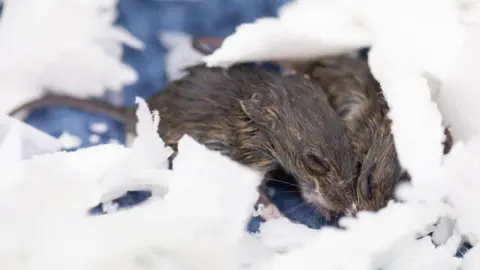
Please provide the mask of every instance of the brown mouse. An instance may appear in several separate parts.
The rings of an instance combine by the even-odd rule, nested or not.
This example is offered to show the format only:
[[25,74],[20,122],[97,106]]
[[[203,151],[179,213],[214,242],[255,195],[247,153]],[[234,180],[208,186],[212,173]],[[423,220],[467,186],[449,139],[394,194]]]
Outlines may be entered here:
[[[394,189],[399,182],[409,180],[409,174],[403,171],[398,159],[387,113],[389,109],[379,84],[370,72],[367,61],[357,57],[346,55],[324,57],[311,62],[293,64],[294,73],[304,74],[314,83],[322,87],[325,91],[331,104],[345,123],[354,150],[359,161],[359,176],[357,180],[357,198],[355,207],[350,214],[360,210],[376,211],[384,207],[393,197]],[[444,143],[444,153],[448,153],[452,144],[452,138],[447,128],[445,129],[446,139]]]
[[[161,119],[158,131],[164,142],[175,150],[177,142],[185,133],[212,149],[218,151],[238,162],[266,173],[276,168],[280,167],[297,179],[303,197],[323,214],[343,212],[350,207],[355,198],[355,188],[352,181],[356,178],[354,165],[356,161],[344,127],[340,118],[329,104],[326,95],[320,86],[316,86],[301,76],[293,75],[286,76],[248,65],[237,65],[227,69],[209,68],[202,65],[187,69],[188,75],[169,84],[162,90],[147,100],[150,109],[159,111]],[[25,105],[15,111],[39,108],[49,105],[66,106],[115,116],[117,120],[129,122],[131,128],[135,122],[134,108],[123,109],[90,100],[83,100],[71,97],[49,95]]]
[[388,110],[387,104],[383,97],[379,84],[373,77],[365,60],[355,57],[347,55],[336,55],[323,57],[314,61],[293,64],[294,73],[305,74],[313,83],[322,87],[328,96],[329,102],[343,120],[346,127],[353,146],[358,156],[365,156],[370,147],[375,139],[375,133],[378,128],[378,126],[385,117]]
[[[358,199],[357,201],[358,209],[370,211],[376,211],[386,206],[387,202],[393,199],[395,188],[400,182],[409,181],[411,180],[410,176],[407,171],[403,170],[398,159],[393,137],[389,127],[389,120],[384,120],[385,125],[380,126],[375,136],[376,140],[371,147],[363,159],[361,172],[357,180],[357,189]],[[444,130],[446,137],[444,144],[443,154],[448,154],[452,146],[452,138],[448,128]]]

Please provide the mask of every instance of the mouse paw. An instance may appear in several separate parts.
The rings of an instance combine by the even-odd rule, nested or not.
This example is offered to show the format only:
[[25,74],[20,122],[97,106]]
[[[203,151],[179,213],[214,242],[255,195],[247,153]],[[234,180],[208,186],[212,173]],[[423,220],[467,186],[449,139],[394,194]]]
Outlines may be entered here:
[[264,208],[263,212],[261,216],[261,217],[266,220],[276,219],[284,217],[283,215],[277,207],[273,204],[273,203],[265,207]]
[[280,210],[276,207],[276,205],[272,203],[270,199],[261,191],[260,196],[256,204],[255,208],[257,209],[255,213],[255,215],[261,216],[264,220],[277,219],[283,217],[284,217]]

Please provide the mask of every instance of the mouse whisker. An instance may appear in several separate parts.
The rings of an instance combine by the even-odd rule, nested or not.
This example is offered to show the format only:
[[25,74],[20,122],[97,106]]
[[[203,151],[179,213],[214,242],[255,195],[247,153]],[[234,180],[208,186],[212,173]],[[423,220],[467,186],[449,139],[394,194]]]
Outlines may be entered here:
[[323,212],[321,208],[317,206],[314,206],[314,211],[315,215],[318,215],[323,216]]
[[310,223],[312,220],[313,219],[317,217],[317,213],[318,214],[316,209],[312,209],[311,212],[311,213],[308,219],[307,218],[307,223]]
[[289,182],[276,179],[275,178],[265,177],[266,180],[272,181],[280,183],[289,185],[295,187],[299,188],[299,185],[294,183]]
[[299,208],[307,204],[307,202],[302,202],[286,211],[286,212],[283,213],[284,216],[285,214],[285,216],[293,212]]
[[282,190],[280,191],[275,191],[275,194],[285,194],[289,193],[288,194],[292,193],[296,193],[300,194],[300,191],[298,190]]

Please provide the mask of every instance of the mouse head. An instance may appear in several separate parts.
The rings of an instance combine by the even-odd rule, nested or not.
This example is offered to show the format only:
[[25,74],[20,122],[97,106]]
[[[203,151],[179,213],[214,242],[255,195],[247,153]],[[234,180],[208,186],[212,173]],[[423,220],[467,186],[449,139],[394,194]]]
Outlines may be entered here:
[[393,136],[390,132],[388,126],[379,129],[374,136],[373,143],[368,151],[361,164],[360,174],[357,180],[356,190],[357,194],[357,203],[356,208],[352,212],[361,210],[376,211],[386,206],[389,201],[393,199],[395,190],[399,182],[403,180],[402,168],[397,157],[397,153],[395,148]]
[[301,192],[305,200],[317,208],[320,213],[341,212],[350,207],[355,200],[355,190],[354,185],[356,160],[351,148],[345,129],[336,113],[330,106],[322,89],[314,86],[307,81],[300,77],[282,77],[281,81],[269,85],[263,90],[253,95],[251,99],[240,101],[242,109],[268,142],[267,151],[279,164],[283,168],[296,178]]
[[[390,132],[390,120],[387,120],[384,128],[380,128],[376,134],[372,145],[365,157],[361,165],[360,174],[357,180],[357,203],[356,208],[352,212],[361,210],[376,211],[386,206],[388,202],[394,198],[395,188],[402,182],[410,181],[410,175],[401,166],[398,159],[393,136]],[[443,143],[444,148],[443,153],[448,154],[452,146],[452,138],[449,130],[447,127],[444,131],[446,137]]]

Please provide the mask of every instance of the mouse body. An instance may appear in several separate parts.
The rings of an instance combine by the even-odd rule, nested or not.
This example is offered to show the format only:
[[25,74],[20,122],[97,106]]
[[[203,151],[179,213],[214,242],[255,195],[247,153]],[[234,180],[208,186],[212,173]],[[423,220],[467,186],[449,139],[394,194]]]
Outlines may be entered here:
[[[292,64],[293,73],[303,74],[315,84],[321,86],[325,91],[332,106],[344,122],[358,162],[357,167],[360,175],[356,181],[356,195],[355,208],[350,215],[359,210],[376,211],[386,206],[389,201],[393,199],[395,188],[400,182],[410,180],[408,172],[404,171],[399,161],[390,127],[390,120],[387,115],[389,108],[379,84],[371,73],[367,61],[358,57],[347,55],[326,56],[311,62]],[[452,145],[452,138],[447,127],[445,131],[446,138],[444,142],[444,154],[448,153]]]
[[343,121],[346,127],[354,149],[357,155],[363,157],[375,140],[375,134],[379,124],[383,121],[388,111],[388,107],[386,102],[383,98],[380,86],[373,76],[370,72],[367,62],[360,58],[348,55],[336,55],[323,57],[310,62],[297,63],[292,66],[294,73],[305,74],[313,83],[322,87],[327,95],[329,102]]
[[[355,157],[345,128],[339,116],[329,104],[327,96],[320,86],[313,84],[301,76],[293,75],[285,76],[256,67],[247,65],[236,65],[227,69],[217,68],[207,68],[203,64],[186,69],[187,75],[171,83],[147,100],[150,109],[159,111],[161,120],[157,131],[166,144],[176,150],[177,141],[186,133],[210,149],[218,151],[236,161],[266,174],[277,168],[281,168],[290,174],[297,180],[301,195],[323,215],[327,216],[348,211],[355,197]],[[33,109],[51,105],[72,107],[102,114],[113,115],[115,119],[127,123],[129,127],[135,127],[135,108],[124,109],[90,100],[56,95],[49,95],[24,105],[12,113],[25,109]]]

